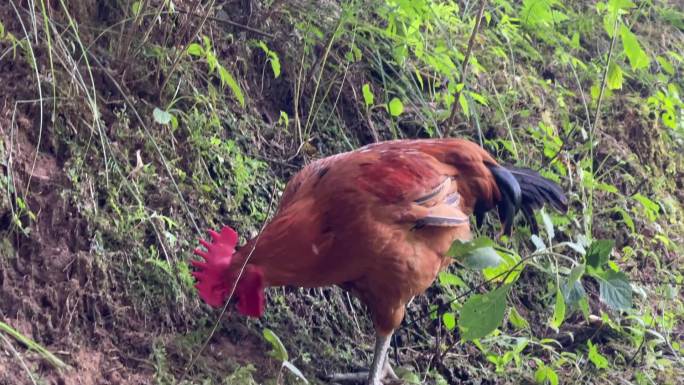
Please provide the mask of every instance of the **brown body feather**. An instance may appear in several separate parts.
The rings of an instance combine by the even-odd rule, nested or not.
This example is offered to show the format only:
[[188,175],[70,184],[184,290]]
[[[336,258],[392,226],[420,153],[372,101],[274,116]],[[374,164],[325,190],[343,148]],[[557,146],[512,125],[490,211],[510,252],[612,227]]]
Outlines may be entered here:
[[488,153],[472,142],[456,139],[383,142],[313,162],[300,171],[287,185],[276,215],[257,239],[250,241],[235,256],[240,262],[256,242],[249,264],[262,269],[266,286],[290,285],[304,287],[339,285],[353,292],[368,306],[378,333],[389,333],[401,323],[406,303],[431,285],[440,269],[450,262],[444,255],[454,239],[467,239],[471,237],[468,217],[478,205],[487,209],[494,207],[502,196],[488,167],[497,165]]

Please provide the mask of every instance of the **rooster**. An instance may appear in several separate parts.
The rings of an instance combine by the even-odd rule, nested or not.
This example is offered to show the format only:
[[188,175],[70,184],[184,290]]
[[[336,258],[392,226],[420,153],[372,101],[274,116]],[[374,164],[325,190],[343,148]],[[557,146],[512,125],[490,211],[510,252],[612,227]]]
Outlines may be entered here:
[[237,299],[238,313],[257,318],[265,312],[264,288],[272,286],[294,286],[308,288],[337,285],[357,296],[368,308],[376,333],[374,357],[367,377],[368,385],[380,385],[383,380],[396,378],[388,362],[387,353],[392,333],[402,322],[406,305],[413,297],[422,293],[432,284],[439,271],[450,263],[451,258],[445,255],[453,241],[471,239],[469,215],[474,214],[479,224],[487,211],[497,208],[504,233],[510,234],[515,214],[521,210],[535,231],[534,211],[547,203],[561,212],[567,211],[567,200],[561,189],[553,182],[528,169],[501,166],[479,145],[463,139],[421,139],[380,142],[312,162],[295,175],[286,186],[276,213],[260,234],[235,252],[238,236],[232,228],[224,227],[220,232],[210,231],[211,241],[199,240],[206,250],[199,248],[194,252],[205,260],[192,262],[199,296],[209,305],[220,308],[230,296]]

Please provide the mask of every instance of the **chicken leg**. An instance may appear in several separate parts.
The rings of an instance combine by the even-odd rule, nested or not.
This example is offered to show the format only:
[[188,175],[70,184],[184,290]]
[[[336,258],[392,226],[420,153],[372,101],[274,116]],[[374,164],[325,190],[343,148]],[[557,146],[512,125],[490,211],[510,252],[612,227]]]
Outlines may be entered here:
[[393,379],[397,379],[396,375],[389,364],[388,351],[390,345],[392,334],[382,335],[376,332],[376,338],[373,362],[370,368],[368,379],[368,385],[382,385],[382,380],[386,378]]
[[367,385],[383,385],[383,381],[390,381],[390,383],[399,379],[391,367],[387,353],[390,345],[392,334],[384,335],[376,332],[376,339],[373,360],[369,372],[348,373],[332,375],[328,378],[332,381],[362,381],[367,380]]

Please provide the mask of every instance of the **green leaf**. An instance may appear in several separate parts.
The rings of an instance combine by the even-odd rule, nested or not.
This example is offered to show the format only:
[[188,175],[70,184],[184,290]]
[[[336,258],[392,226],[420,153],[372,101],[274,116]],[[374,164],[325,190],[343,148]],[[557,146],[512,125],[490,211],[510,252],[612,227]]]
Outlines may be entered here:
[[455,286],[464,288],[468,288],[467,284],[458,276],[447,272],[443,271],[438,274],[440,284],[444,286]]
[[287,351],[282,342],[279,338],[271,329],[265,328],[263,331],[263,337],[272,345],[272,349],[269,353],[270,355],[279,361],[284,362],[288,360],[288,355]]
[[281,110],[279,115],[278,124],[282,124],[283,125],[287,128],[289,125],[289,116],[287,113],[287,112]]
[[456,324],[455,314],[451,312],[447,312],[442,315],[442,320],[444,325],[447,329],[448,330],[452,330],[455,328]]
[[219,74],[220,79],[223,86],[227,85],[232,91],[234,95],[240,104],[244,108],[245,106],[245,101],[244,96],[240,87],[235,79],[226,68],[222,66],[218,66]]
[[168,112],[155,107],[153,111],[153,117],[155,121],[159,124],[165,125],[170,123],[172,120],[173,116]]
[[609,260],[610,254],[614,246],[614,240],[594,240],[590,246],[586,256],[587,265],[592,267],[596,269],[599,269]]
[[632,1],[628,0],[609,0],[607,5],[608,11],[616,13],[622,10],[625,10],[633,8],[636,6]]
[[274,52],[272,52],[275,56],[271,56],[271,60],[270,61],[273,73],[275,78],[278,78],[281,73],[281,65],[278,57],[277,55],[276,57]]
[[509,314],[509,322],[517,329],[524,329],[529,328],[529,324],[527,320],[518,312],[516,308],[512,306],[510,309]]
[[415,373],[409,369],[404,367],[400,367],[396,369],[396,374],[402,382],[402,383],[420,385],[422,382],[420,377]]
[[502,262],[502,258],[493,247],[495,243],[490,239],[486,237],[480,237],[470,241],[466,241],[456,240],[451,246],[446,255],[457,259],[462,262],[467,267],[474,270],[481,270],[490,267],[496,267]]
[[609,367],[609,363],[607,359],[600,353],[598,351],[597,347],[589,339],[587,342],[589,348],[588,357],[591,362],[599,369],[605,369]]
[[578,32],[574,32],[571,38],[570,47],[574,49],[579,49],[580,47],[580,36]]
[[276,52],[269,49],[265,42],[259,41],[257,44],[268,57],[268,61],[270,62],[273,73],[275,78],[278,78],[281,72],[281,66],[279,58]]
[[374,95],[371,90],[370,88],[370,84],[367,83],[362,86],[362,92],[364,100],[366,107],[369,107],[373,105],[374,101]]
[[657,219],[660,209],[658,204],[652,200],[645,196],[639,193],[632,195],[632,197],[636,200],[642,204],[646,210],[645,213],[649,220],[654,221]]
[[461,93],[460,92],[458,101],[463,111],[463,114],[467,117],[471,116],[470,115],[469,105],[468,102],[463,93]]
[[556,372],[551,368],[547,366],[542,364],[535,372],[535,382],[538,384],[543,384],[558,385],[559,383],[558,376]]
[[403,104],[400,99],[399,99],[395,97],[390,101],[388,105],[389,111],[391,116],[396,117],[397,117],[403,113],[404,108]]
[[590,315],[590,309],[587,297],[586,298],[586,295],[579,300],[579,306],[585,320],[588,320]]
[[487,267],[482,270],[484,277],[488,280],[499,282],[505,279],[505,283],[507,284],[515,282],[519,278],[524,266],[521,262],[521,258],[517,253],[511,252],[501,252],[495,249],[491,249],[500,257],[499,265]]
[[131,11],[133,16],[138,16],[140,12],[141,8],[141,1],[136,1],[132,3],[131,7]]
[[189,55],[199,57],[204,56],[204,49],[200,44],[196,43],[192,43],[187,47],[186,51]]
[[568,282],[570,283],[579,281],[585,271],[585,266],[583,265],[578,265],[574,267],[573,268],[568,276]]
[[488,102],[486,97],[478,93],[470,91],[468,91],[469,96],[473,98],[473,100],[474,100],[480,104],[486,106],[488,106]]
[[611,62],[609,66],[607,80],[607,84],[608,88],[613,90],[622,88],[623,78],[621,67],[614,62]]
[[643,50],[635,35],[631,32],[627,26],[622,25],[620,29],[621,36],[624,52],[628,58],[631,66],[634,71],[642,68],[646,68],[650,65],[650,60],[646,53]]
[[676,73],[674,67],[671,62],[667,59],[661,56],[657,56],[656,59],[660,65],[663,70],[669,75],[672,76]]
[[618,310],[629,310],[632,306],[632,289],[627,276],[622,272],[618,272],[611,270],[607,270],[596,275],[599,281],[600,300],[612,308]]
[[481,338],[486,336],[497,328],[503,320],[506,308],[506,297],[510,289],[510,285],[505,285],[497,289],[489,292],[483,295],[477,294],[470,297],[464,304],[460,311],[459,326],[461,333],[461,337],[465,340],[472,340]]
[[565,303],[564,296],[559,288],[557,288],[556,293],[556,300],[552,317],[550,321],[550,325],[553,329],[557,330],[563,322],[565,318],[566,307]]
[[565,15],[559,12],[552,10],[552,6],[559,2],[556,0],[524,0],[520,14],[520,18],[522,23],[530,27],[533,27],[539,25],[548,25],[561,20]]
[[633,234],[635,231],[635,225],[633,220],[631,216],[626,210],[621,207],[616,206],[611,210],[620,214],[622,218],[622,220],[627,226]]

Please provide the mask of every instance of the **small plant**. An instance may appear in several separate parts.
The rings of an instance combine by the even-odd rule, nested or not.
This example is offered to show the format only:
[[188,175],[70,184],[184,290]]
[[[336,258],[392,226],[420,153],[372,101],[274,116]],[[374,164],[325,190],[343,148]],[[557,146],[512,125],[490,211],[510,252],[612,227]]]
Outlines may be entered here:
[[263,330],[263,336],[265,340],[271,344],[272,348],[271,352],[269,353],[272,357],[281,362],[281,372],[283,367],[287,369],[300,380],[308,384],[308,380],[306,378],[298,368],[289,361],[289,356],[286,349],[282,343],[279,337],[270,329],[267,328]]

